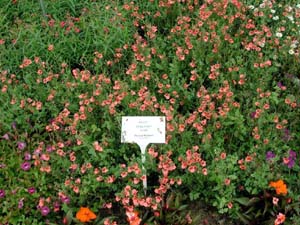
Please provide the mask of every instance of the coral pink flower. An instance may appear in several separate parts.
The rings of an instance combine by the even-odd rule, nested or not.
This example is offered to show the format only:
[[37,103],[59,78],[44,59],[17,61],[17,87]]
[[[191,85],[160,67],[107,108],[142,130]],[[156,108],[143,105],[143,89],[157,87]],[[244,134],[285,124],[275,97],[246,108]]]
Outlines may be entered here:
[[276,218],[275,223],[274,221],[274,225],[278,225],[284,223],[285,219],[285,215],[281,213],[279,213]]

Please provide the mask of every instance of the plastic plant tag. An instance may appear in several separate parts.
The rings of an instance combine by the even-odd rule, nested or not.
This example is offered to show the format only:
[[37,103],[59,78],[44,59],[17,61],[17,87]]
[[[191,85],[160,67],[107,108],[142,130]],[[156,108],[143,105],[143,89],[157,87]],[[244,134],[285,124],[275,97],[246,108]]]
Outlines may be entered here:
[[[159,116],[123,116],[122,119],[121,142],[124,143],[135,143],[139,145],[141,152],[142,160],[143,165],[145,161],[145,154],[146,148],[149,143],[165,143],[165,117]],[[147,179],[143,180],[143,184],[145,191],[147,188]],[[144,166],[143,167],[144,172],[146,176],[146,173]]]

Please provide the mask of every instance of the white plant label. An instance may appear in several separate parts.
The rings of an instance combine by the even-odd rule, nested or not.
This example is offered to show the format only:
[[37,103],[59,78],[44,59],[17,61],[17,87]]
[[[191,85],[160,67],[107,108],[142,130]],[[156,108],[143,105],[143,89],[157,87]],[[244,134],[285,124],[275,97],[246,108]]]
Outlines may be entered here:
[[[159,116],[123,116],[122,119],[121,142],[124,143],[134,143],[138,144],[141,150],[142,159],[142,163],[146,162],[145,161],[145,154],[146,148],[149,143],[165,143],[165,134],[166,130],[165,117]],[[148,188],[147,187],[147,180],[143,180],[144,189]]]
[[141,146],[146,146],[150,143],[165,143],[165,117],[155,116],[126,116],[122,118],[122,127],[121,142],[126,143],[135,143]]

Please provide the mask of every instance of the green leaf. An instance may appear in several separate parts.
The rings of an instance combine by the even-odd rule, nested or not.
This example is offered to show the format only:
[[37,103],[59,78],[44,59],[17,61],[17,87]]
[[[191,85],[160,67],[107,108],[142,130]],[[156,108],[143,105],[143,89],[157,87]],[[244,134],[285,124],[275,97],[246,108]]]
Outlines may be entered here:
[[89,154],[95,158],[97,158],[97,155],[95,151],[91,146],[88,151]]
[[250,199],[246,197],[239,197],[241,198],[237,198],[234,200],[242,205],[247,206],[248,206],[248,205],[250,201]]
[[178,208],[180,205],[180,195],[177,195],[175,199],[175,208]]
[[178,207],[178,211],[182,211],[188,208],[188,205],[180,205],[182,206]]
[[200,194],[199,193],[195,193],[191,192],[189,195],[190,200],[192,201],[198,199]]
[[271,207],[272,205],[267,202],[265,202],[265,207],[264,208],[263,215],[265,215],[270,209],[271,211]]
[[237,213],[237,214],[240,220],[245,224],[249,224],[251,221],[246,218],[248,217],[246,217],[242,214],[238,212]]
[[254,206],[250,207],[245,213],[245,214],[249,214],[256,209],[255,208]]
[[262,215],[262,214],[261,210],[258,210],[255,216],[255,218],[257,218]]
[[66,215],[67,223],[69,225],[70,225],[73,219],[73,214],[71,208],[67,213]]
[[62,206],[62,210],[66,213],[67,213],[71,210],[70,209],[67,204],[63,204]]

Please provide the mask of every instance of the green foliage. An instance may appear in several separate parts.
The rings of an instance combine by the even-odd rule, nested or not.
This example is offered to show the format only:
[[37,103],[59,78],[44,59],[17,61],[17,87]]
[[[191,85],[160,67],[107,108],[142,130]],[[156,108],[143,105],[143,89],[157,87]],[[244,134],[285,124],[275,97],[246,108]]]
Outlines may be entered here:
[[[299,203],[300,188],[299,184],[300,82],[299,44],[300,6],[296,1],[284,1],[280,3],[269,1],[172,1],[164,0],[134,1],[46,0],[34,1],[2,0],[0,4],[0,183],[1,224],[79,224],[76,214],[80,207],[89,207],[98,217],[89,224],[128,224],[126,212],[137,209],[143,224],[186,224],[190,222],[189,215],[195,225],[199,221],[189,209],[199,201],[234,220],[247,224],[273,223],[282,212],[286,217],[285,224],[297,224],[300,212]],[[142,163],[140,150],[136,144],[125,144],[120,142],[121,116],[165,116],[167,121],[166,132],[166,145],[152,144],[147,147],[146,162]],[[270,182],[282,179],[287,186],[287,194],[283,196],[270,187]],[[143,167],[147,172],[148,189],[145,195],[143,187]],[[273,201],[274,197],[280,199],[277,206]]]

